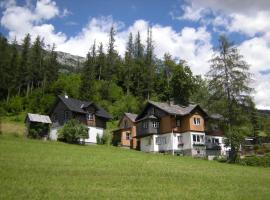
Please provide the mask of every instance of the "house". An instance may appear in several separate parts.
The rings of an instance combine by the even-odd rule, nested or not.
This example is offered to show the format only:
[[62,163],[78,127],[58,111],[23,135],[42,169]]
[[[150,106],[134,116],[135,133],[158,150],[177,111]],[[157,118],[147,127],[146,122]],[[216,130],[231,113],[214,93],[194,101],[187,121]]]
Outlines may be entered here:
[[[47,138],[50,130],[50,126],[52,123],[50,117],[46,115],[42,115],[38,114],[29,113],[26,115],[25,122],[27,128],[26,132],[26,136],[36,137],[41,138]],[[33,133],[29,133],[32,131],[30,130],[35,130],[35,134]]]
[[113,145],[118,146],[129,147],[127,148],[135,149],[139,148],[136,137],[136,120],[137,114],[129,113],[124,113],[124,114],[120,121],[118,125],[119,129],[113,131],[113,136],[112,141]]
[[206,154],[209,155],[218,155],[227,156],[230,150],[230,147],[227,147],[225,144],[225,137],[224,133],[220,127],[221,127],[221,124],[224,120],[222,116],[218,114],[212,114],[207,118],[206,129],[206,138],[205,142],[206,148]]
[[140,145],[140,150],[146,152],[168,152],[174,154],[181,154],[185,155],[198,156],[202,157],[206,155],[205,138],[205,120],[208,115],[202,108],[198,105],[181,106],[169,103],[165,103],[149,101],[141,113],[137,116],[136,121],[136,137],[139,141]]
[[103,133],[106,128],[106,122],[111,119],[111,116],[102,108],[96,104],[92,102],[78,100],[76,99],[70,98],[66,95],[64,96],[58,96],[57,100],[55,104],[51,110],[50,114],[52,121],[52,126],[50,134],[50,139],[57,140],[57,130],[66,123],[69,119],[76,119],[87,126],[89,135],[88,139],[83,140],[86,143],[97,143],[97,137],[102,137]]

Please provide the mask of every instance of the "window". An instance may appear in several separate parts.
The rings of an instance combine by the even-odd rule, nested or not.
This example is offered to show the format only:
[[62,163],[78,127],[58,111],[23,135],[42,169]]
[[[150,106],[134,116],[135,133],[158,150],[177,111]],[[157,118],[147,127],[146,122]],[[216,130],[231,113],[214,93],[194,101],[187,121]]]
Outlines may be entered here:
[[212,143],[215,144],[219,144],[219,139],[217,138],[212,138]]
[[64,119],[67,121],[69,118],[69,111],[65,111],[64,115]]
[[156,144],[159,145],[163,145],[167,143],[166,138],[167,137],[157,137],[156,140]]
[[204,143],[204,135],[193,135],[193,142],[196,143]]
[[176,119],[176,127],[180,127],[181,126],[181,122],[180,119]]
[[153,128],[159,128],[160,123],[157,121],[153,121],[152,124]]
[[94,120],[94,114],[90,113],[88,113],[87,116],[87,120]]
[[131,138],[131,136],[129,132],[127,132],[126,135],[126,140],[130,140]]
[[200,118],[196,117],[193,118],[193,123],[196,125],[200,125]]
[[144,121],[142,124],[143,126],[143,128],[147,129],[148,127],[148,123]]

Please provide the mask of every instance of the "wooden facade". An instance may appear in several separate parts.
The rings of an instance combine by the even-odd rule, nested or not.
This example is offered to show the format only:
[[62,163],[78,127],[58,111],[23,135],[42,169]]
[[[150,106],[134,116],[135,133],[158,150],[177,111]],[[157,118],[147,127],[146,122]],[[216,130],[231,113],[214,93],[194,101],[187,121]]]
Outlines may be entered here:
[[136,129],[136,123],[126,115],[124,115],[120,121],[119,124],[119,129],[114,131],[113,134],[113,145],[117,146],[121,146],[126,147],[133,149],[137,149]]
[[[163,110],[149,103],[139,116],[137,124],[137,136],[140,137],[155,134],[164,134],[173,132],[177,133],[181,133],[190,131],[199,132],[205,132],[205,118],[206,114],[202,110],[201,108],[197,106],[192,110],[188,113],[184,115],[179,115],[167,113]],[[159,127],[153,126],[154,121],[157,121],[159,123]],[[147,118],[150,115],[156,117],[156,120]],[[143,125],[147,122],[147,126]]]

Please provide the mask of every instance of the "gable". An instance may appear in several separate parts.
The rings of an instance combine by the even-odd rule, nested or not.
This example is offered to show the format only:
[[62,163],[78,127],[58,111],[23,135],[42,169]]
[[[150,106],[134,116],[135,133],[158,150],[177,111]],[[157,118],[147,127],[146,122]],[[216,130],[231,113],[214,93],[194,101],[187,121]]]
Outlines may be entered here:
[[[132,127],[134,124],[125,114],[120,121],[119,124],[119,128],[122,129]],[[125,126],[126,125],[128,126]]]
[[146,116],[154,115],[155,116],[158,118],[164,117],[165,116],[169,114],[167,113],[158,107],[148,102],[143,110],[138,116],[136,119],[137,120],[139,120],[145,117]]

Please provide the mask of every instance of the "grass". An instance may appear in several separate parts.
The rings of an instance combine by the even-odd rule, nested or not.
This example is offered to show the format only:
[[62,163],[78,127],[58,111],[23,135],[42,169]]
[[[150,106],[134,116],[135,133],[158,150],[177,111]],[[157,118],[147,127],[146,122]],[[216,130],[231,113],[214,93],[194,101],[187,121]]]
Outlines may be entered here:
[[91,146],[86,146],[72,145],[56,142],[32,140],[21,137],[14,137],[8,134],[4,134],[0,136],[0,199],[201,199],[231,199],[229,200],[253,199],[268,200],[270,195],[270,168],[249,167],[219,163],[214,161],[208,161],[185,157],[177,157],[154,154],[150,154],[119,148],[95,145]]
[[23,135],[25,133],[25,129],[24,120],[26,115],[25,113],[21,113],[17,115],[6,116],[0,119],[0,127],[1,131],[5,133],[14,134]]

